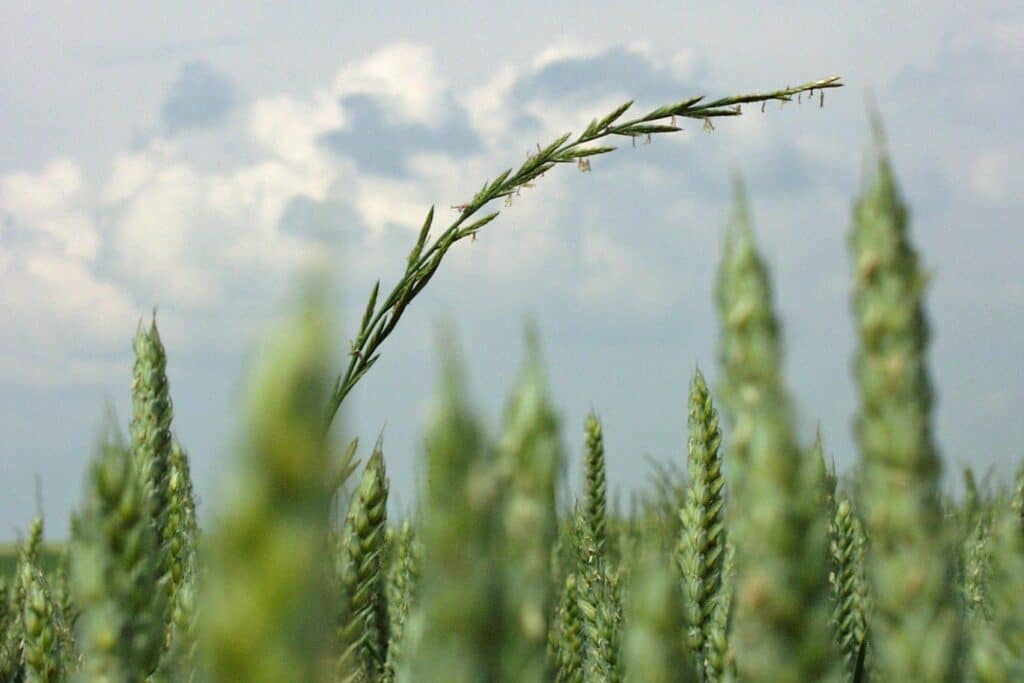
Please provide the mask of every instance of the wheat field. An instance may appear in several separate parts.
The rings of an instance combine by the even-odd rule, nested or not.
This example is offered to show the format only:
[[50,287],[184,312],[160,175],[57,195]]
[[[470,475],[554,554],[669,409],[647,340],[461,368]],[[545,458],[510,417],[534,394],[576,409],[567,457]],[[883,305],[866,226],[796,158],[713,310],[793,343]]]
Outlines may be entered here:
[[[500,213],[475,217],[486,205],[520,191],[562,162],[589,171],[589,158],[616,148],[594,144],[607,136],[640,137],[678,132],[677,117],[710,121],[742,114],[742,107],[821,93],[842,84],[833,77],[777,91],[707,100],[691,97],[623,123],[630,102],[591,123],[574,140],[569,133],[484,185],[449,227],[434,235],[431,207],[401,277],[387,295],[376,283],[348,348],[333,340],[323,281],[310,279],[289,322],[267,340],[248,375],[241,441],[220,498],[200,529],[186,448],[176,432],[167,358],[155,315],[135,332],[130,380],[132,411],[126,430],[108,413],[90,464],[67,544],[44,544],[47,523],[37,517],[18,547],[0,549],[0,682],[45,681],[391,682],[560,681],[571,682],[1024,681],[1024,467],[1000,488],[979,486],[968,469],[965,496],[956,500],[941,489],[942,464],[932,425],[934,392],[928,367],[927,278],[876,114],[871,172],[853,198],[848,233],[850,307],[857,336],[852,378],[858,395],[854,427],[860,460],[841,477],[829,466],[828,433],[804,444],[794,426],[799,397],[791,395],[782,368],[784,347],[769,268],[756,238],[753,210],[739,181],[714,284],[718,326],[717,356],[697,363],[719,370],[713,386],[699,369],[687,378],[689,401],[677,414],[689,427],[684,459],[659,473],[628,513],[609,504],[603,422],[596,411],[581,425],[564,425],[549,394],[539,332],[527,328],[523,368],[508,396],[499,432],[488,434],[470,401],[456,343],[441,340],[439,385],[423,438],[423,484],[410,515],[389,519],[388,453],[380,439],[371,447],[330,430],[350,391],[378,360],[384,343],[456,241],[475,236]],[[583,444],[583,490],[563,497],[568,438]],[[336,524],[330,511],[340,506],[347,513]]]

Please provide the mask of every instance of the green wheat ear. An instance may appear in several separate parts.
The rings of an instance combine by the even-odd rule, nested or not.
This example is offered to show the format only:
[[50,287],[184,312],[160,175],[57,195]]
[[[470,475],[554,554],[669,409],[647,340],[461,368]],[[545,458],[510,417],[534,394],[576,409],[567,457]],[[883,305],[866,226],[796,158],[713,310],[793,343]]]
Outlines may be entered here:
[[426,457],[425,486],[421,503],[420,524],[424,550],[419,612],[408,624],[416,648],[409,663],[410,676],[398,679],[421,682],[467,683],[484,680],[499,680],[500,631],[502,620],[501,581],[495,542],[499,529],[500,495],[493,448],[487,443],[466,396],[461,369],[451,342],[443,344],[442,385],[439,398],[434,403],[425,442]]
[[734,565],[735,552],[732,544],[727,542],[724,555],[721,586],[714,602],[711,619],[709,623],[704,648],[702,662],[706,683],[714,683],[731,682],[737,679],[734,651],[729,640],[729,633],[731,628],[735,570]]
[[682,583],[686,597],[685,607],[688,618],[688,647],[702,662],[704,644],[707,638],[715,602],[720,589],[725,546],[724,507],[725,496],[721,457],[719,451],[721,440],[717,412],[712,403],[710,392],[703,376],[698,368],[690,385],[689,413],[688,465],[690,481],[685,505],[681,512],[681,531],[676,556],[683,579]]
[[244,433],[216,523],[201,550],[206,566],[200,601],[200,652],[207,681],[266,683],[321,681],[333,673],[329,652],[333,611],[330,606],[328,524],[332,477],[337,470],[323,426],[323,409],[330,391],[331,343],[322,287],[307,295],[297,316],[277,330],[260,355],[248,381]]
[[552,673],[545,649],[553,600],[550,560],[557,533],[556,494],[559,474],[563,471],[564,452],[559,431],[559,419],[548,399],[536,330],[532,326],[527,328],[526,339],[527,354],[526,365],[506,407],[503,432],[498,447],[498,464],[504,495],[501,513],[503,585],[506,604],[505,642],[501,652],[503,681],[550,681]]
[[14,650],[14,635],[16,631],[14,626],[13,597],[5,575],[0,575],[0,680],[9,680],[15,676],[15,668],[17,660]]
[[392,541],[394,557],[388,571],[387,590],[388,623],[389,631],[387,651],[387,659],[382,679],[386,683],[390,683],[395,680],[400,667],[404,662],[404,650],[406,639],[406,623],[416,597],[421,552],[409,519],[405,519]]
[[151,503],[142,474],[136,467],[128,447],[114,425],[113,418],[107,417],[103,437],[87,477],[85,499],[76,527],[71,558],[72,599],[80,610],[76,625],[76,641],[82,656],[82,673],[91,680],[141,681],[156,669],[164,642],[165,594],[160,585],[157,535],[152,523]]
[[874,172],[853,207],[853,224],[848,238],[853,264],[853,309],[859,342],[854,365],[860,400],[854,431],[863,461],[860,486],[866,532],[872,546],[867,569],[875,608],[871,623],[873,662],[878,676],[887,681],[961,681],[962,625],[958,612],[954,576],[954,549],[944,530],[939,489],[941,466],[931,430],[933,395],[925,358],[929,334],[923,303],[927,278],[907,234],[908,212],[898,192],[876,114]]
[[584,481],[584,506],[585,518],[590,527],[596,553],[602,558],[607,557],[607,484],[606,479],[603,434],[601,422],[595,413],[591,412],[586,416],[585,427]]
[[9,604],[3,606],[8,615],[5,619],[8,624],[0,636],[0,673],[14,680],[23,674],[23,642],[25,605],[27,597],[26,586],[20,578],[25,567],[30,566],[39,566],[39,554],[44,532],[43,519],[37,515],[32,519],[27,537],[18,550],[18,556]]
[[984,683],[1007,683],[1024,680],[1024,602],[1021,598],[1024,593],[1024,531],[1017,510],[1011,505],[1000,504],[995,511],[991,529],[991,572],[988,586],[991,597],[991,614],[988,620],[977,623],[972,633],[971,668],[977,681]]
[[40,568],[33,563],[21,564],[19,581],[26,595],[22,614],[24,677],[25,683],[60,683],[66,679],[61,640],[63,621],[60,610],[53,597],[47,580]]
[[575,546],[577,550],[578,581],[577,596],[577,607],[582,618],[583,638],[583,680],[600,680],[615,683],[621,680],[620,649],[623,613],[620,589],[617,578],[600,552],[594,538],[590,521],[584,512],[577,510],[575,517]]
[[627,683],[695,683],[698,679],[695,666],[696,660],[682,636],[687,629],[682,590],[670,558],[662,551],[657,542],[649,539],[641,543],[635,565],[631,572],[627,592],[623,641],[624,679]]
[[579,608],[579,583],[576,572],[569,572],[565,577],[549,639],[549,651],[555,664],[555,680],[559,683],[583,683],[584,644],[583,639],[583,616]]
[[781,341],[767,269],[754,243],[745,196],[737,181],[736,215],[728,234],[718,272],[717,299],[720,324],[720,356],[723,372],[721,397],[734,426],[725,460],[730,477],[729,534],[735,545],[737,567],[734,623],[731,637],[740,678],[746,681],[818,680],[831,674],[831,640],[828,629],[827,574],[826,570],[827,534],[825,475],[814,454],[797,445],[792,405],[783,382]]
[[868,598],[867,581],[865,574],[866,537],[861,523],[849,498],[840,493],[834,511],[834,515],[830,528],[830,554],[832,567],[830,575],[833,609],[832,619],[834,638],[844,661],[847,675],[851,681],[857,666],[858,657],[867,637]]
[[[173,410],[166,370],[167,360],[165,350],[156,325],[155,310],[148,330],[140,325],[133,342],[135,359],[131,389],[132,403],[132,417],[130,427],[131,452],[151,500],[150,509],[159,547],[159,574],[166,578],[160,589],[169,592],[165,605],[170,606],[172,593],[176,588],[173,580],[169,545],[173,542],[172,533],[168,526],[168,515],[170,508],[171,451],[172,447],[171,426]],[[168,620],[166,613],[162,620],[165,624]]]
[[385,534],[387,518],[386,511],[389,484],[385,471],[381,444],[379,440],[367,463],[359,486],[351,500],[338,550],[338,574],[340,582],[342,608],[339,629],[342,652],[339,661],[339,674],[343,680],[355,680],[361,676],[367,680],[376,680],[382,677],[387,657],[389,627],[384,568]]

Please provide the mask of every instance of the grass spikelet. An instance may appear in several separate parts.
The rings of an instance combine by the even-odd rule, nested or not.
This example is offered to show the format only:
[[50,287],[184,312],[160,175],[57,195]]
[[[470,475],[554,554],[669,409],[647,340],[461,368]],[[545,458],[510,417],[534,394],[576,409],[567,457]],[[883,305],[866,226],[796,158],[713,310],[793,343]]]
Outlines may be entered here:
[[961,631],[956,605],[952,540],[944,536],[939,486],[941,467],[931,430],[933,396],[925,359],[929,333],[923,305],[926,277],[908,237],[906,208],[898,192],[877,121],[875,172],[853,207],[853,224],[849,237],[854,279],[853,308],[858,340],[854,369],[860,404],[854,428],[862,459],[860,488],[867,536],[872,541],[868,572],[875,609],[871,624],[873,662],[878,676],[885,681],[960,681]]

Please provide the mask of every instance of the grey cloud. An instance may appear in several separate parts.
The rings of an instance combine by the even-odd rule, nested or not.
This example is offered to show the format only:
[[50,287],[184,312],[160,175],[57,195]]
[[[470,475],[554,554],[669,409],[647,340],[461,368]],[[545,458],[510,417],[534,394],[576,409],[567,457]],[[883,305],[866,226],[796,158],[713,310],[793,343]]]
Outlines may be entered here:
[[390,124],[386,122],[384,108],[370,95],[359,94],[342,97],[340,106],[351,116],[352,122],[349,127],[326,132],[320,139],[322,145],[336,154],[351,157],[363,171],[376,174],[403,177],[407,175],[406,161],[411,154],[425,150],[437,150],[456,156],[465,156],[479,149],[480,143],[462,109],[453,104],[453,116],[439,129],[416,124]]
[[587,99],[605,96],[610,92],[629,93],[637,99],[652,99],[664,104],[679,99],[681,95],[694,90],[693,84],[680,81],[666,70],[651,62],[643,56],[632,53],[619,45],[592,57],[574,57],[557,60],[546,65],[535,73],[521,80],[512,91],[511,97],[512,101],[526,101],[537,98],[558,99]]
[[184,130],[210,128],[222,122],[235,106],[237,97],[234,86],[230,79],[202,60],[183,64],[177,79],[171,86],[161,110],[162,123],[169,133],[176,133]]
[[279,226],[282,232],[307,239],[325,246],[336,247],[344,243],[347,235],[355,235],[364,233],[362,221],[352,206],[339,200],[330,198],[321,202],[304,195],[297,195],[291,199],[285,207],[279,220]]

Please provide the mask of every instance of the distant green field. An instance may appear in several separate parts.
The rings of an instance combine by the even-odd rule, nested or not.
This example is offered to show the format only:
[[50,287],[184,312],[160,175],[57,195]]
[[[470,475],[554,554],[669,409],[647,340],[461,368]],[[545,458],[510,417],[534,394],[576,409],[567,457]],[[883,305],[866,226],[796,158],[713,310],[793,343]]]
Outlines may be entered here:
[[[18,546],[14,544],[4,544],[0,546],[0,576],[10,577],[13,573],[17,562]],[[59,556],[62,546],[57,544],[44,544],[41,549],[41,562],[45,571],[52,572],[57,567]]]

